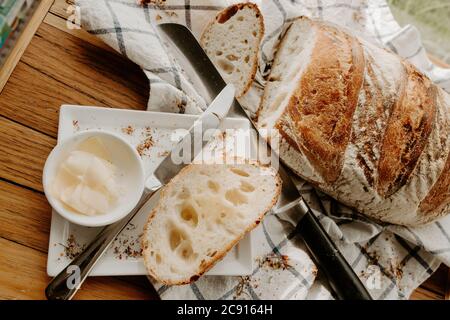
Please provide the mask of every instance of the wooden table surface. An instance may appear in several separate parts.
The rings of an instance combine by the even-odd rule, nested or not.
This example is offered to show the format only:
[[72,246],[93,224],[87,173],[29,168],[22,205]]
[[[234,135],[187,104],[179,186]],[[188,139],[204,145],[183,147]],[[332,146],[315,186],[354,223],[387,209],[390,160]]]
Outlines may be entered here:
[[[66,27],[67,9],[68,4],[63,0],[56,0],[45,18],[0,95],[0,299],[45,299],[44,290],[50,279],[46,274],[46,267],[51,211],[44,195],[41,180],[43,166],[47,156],[56,143],[59,108],[61,104],[76,104],[144,110],[148,99],[148,86],[146,77],[138,67],[115,53],[103,43],[82,30],[71,30]],[[75,299],[155,299],[155,294],[145,277],[90,277],[77,295]],[[412,299],[444,299],[449,289],[445,286],[450,283],[448,268],[441,267],[430,279],[414,292]]]

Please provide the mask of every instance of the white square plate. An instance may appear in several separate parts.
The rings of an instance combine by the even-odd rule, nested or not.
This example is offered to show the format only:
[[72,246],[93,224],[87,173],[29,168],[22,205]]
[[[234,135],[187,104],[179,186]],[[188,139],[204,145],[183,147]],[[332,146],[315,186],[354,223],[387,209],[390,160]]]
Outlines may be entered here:
[[[188,129],[198,116],[165,113],[64,105],[60,111],[58,141],[61,141],[79,131],[97,129],[113,132],[120,135],[137,147],[151,135],[154,146],[142,149],[144,165],[147,172],[152,172],[160,159],[173,147],[175,142],[171,141],[171,135],[174,129],[182,128]],[[140,254],[141,250],[139,239],[149,212],[156,203],[160,195],[156,194],[133,219],[98,262],[89,275],[94,276],[127,275],[146,275],[147,273]],[[81,250],[83,246],[89,243],[101,228],[92,228],[80,226],[70,223],[54,211],[52,215],[47,266],[47,272],[49,276],[56,276],[63,268],[69,264],[74,255]],[[206,274],[211,275],[249,275],[252,271],[252,247],[251,234],[248,234],[212,269]],[[250,130],[250,125],[247,119],[232,119],[228,118],[223,121],[221,129]]]

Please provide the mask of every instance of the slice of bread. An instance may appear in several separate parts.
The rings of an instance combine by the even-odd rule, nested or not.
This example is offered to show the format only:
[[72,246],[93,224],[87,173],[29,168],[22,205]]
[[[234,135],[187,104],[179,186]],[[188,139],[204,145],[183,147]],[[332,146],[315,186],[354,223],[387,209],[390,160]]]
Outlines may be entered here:
[[241,97],[248,91],[255,77],[258,64],[258,53],[261,40],[264,33],[264,26],[263,17],[257,6],[252,3],[246,3],[244,4],[235,4],[221,11],[211,23],[204,29],[200,42],[203,48],[222,76],[227,83],[232,83],[236,88],[236,97]]
[[277,201],[281,190],[281,181],[274,168],[262,166],[254,162],[229,165],[221,164],[193,164],[186,167],[163,188],[159,202],[150,215],[142,239],[142,245],[145,264],[150,275],[164,284],[173,285],[185,284],[195,281],[218,261],[248,232],[258,225],[261,220]]

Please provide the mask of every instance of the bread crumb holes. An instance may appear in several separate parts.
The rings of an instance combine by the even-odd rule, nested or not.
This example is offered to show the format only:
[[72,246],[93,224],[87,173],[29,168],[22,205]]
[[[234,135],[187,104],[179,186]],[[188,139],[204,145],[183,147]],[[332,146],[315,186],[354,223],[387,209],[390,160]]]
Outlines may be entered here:
[[180,211],[180,217],[186,222],[193,227],[196,227],[198,224],[198,216],[197,212],[194,207],[190,204],[183,204]]
[[218,183],[211,180],[208,180],[207,185],[209,189],[216,193],[219,192],[220,188],[220,185]]
[[249,177],[250,175],[246,172],[243,170],[236,168],[230,168],[230,171],[240,176],[245,177]]
[[241,191],[249,193],[254,191],[255,189],[255,187],[251,184],[245,181],[241,181],[240,189]]
[[234,205],[237,206],[248,203],[248,198],[237,189],[233,189],[235,188],[228,190],[225,194],[225,198]]

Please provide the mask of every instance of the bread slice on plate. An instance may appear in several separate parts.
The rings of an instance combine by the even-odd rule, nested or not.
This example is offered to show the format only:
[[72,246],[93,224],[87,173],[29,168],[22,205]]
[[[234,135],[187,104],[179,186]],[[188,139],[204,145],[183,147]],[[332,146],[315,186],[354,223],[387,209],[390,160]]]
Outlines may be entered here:
[[247,3],[243,4],[235,4],[219,12],[215,19],[206,27],[202,34],[200,43],[207,54],[219,71],[226,82],[235,85],[236,89],[236,97],[241,97],[248,91],[255,77],[258,63],[258,53],[261,40],[264,33],[264,26],[263,17],[257,6],[252,3]]
[[196,280],[222,258],[248,232],[258,225],[261,220],[277,201],[281,190],[281,180],[274,169],[254,162],[247,162],[240,164],[193,164],[186,167],[163,188],[159,202],[150,215],[144,230],[142,241],[144,261],[150,275],[164,284],[173,285],[187,284]]

